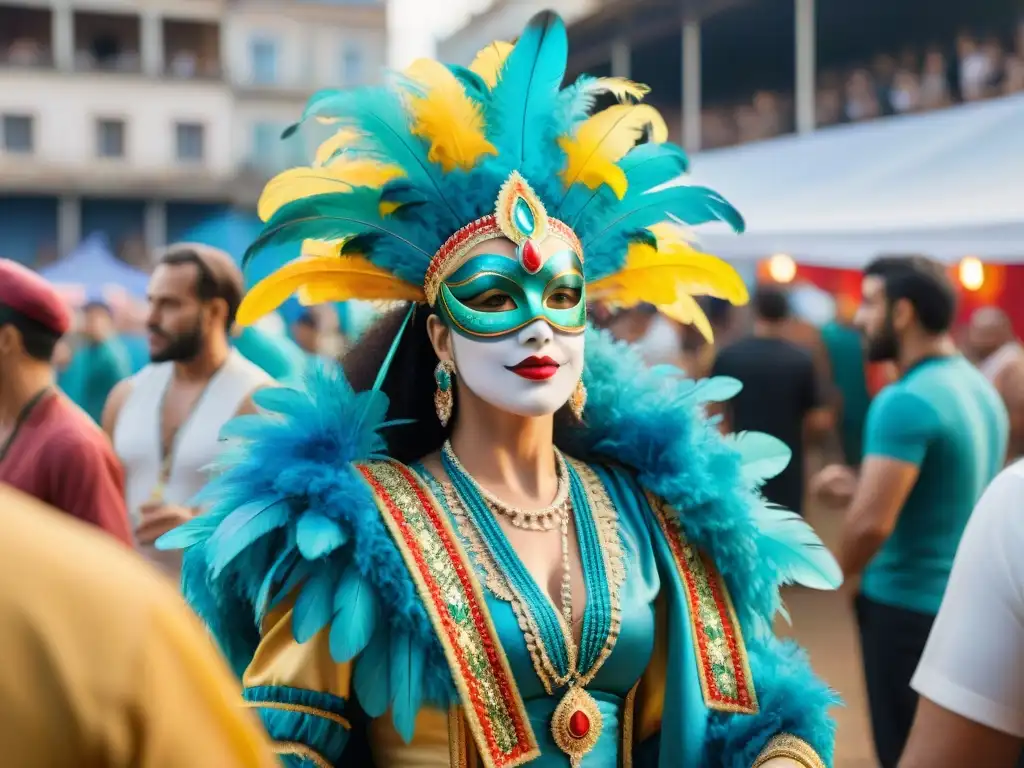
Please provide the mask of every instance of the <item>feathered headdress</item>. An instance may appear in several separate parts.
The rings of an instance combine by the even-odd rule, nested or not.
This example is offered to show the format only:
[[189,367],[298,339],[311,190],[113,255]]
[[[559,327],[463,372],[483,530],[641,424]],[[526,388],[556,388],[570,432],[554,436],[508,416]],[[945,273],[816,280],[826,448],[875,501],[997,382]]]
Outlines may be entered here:
[[[275,309],[294,292],[305,303],[351,300],[434,302],[438,283],[455,269],[471,247],[482,240],[505,236],[516,241],[525,219],[530,228],[543,226],[585,257],[588,298],[627,308],[643,301],[709,335],[711,327],[692,296],[709,295],[738,304],[747,301],[746,285],[729,265],[692,247],[687,227],[719,219],[742,231],[743,219],[730,204],[710,188],[668,184],[687,170],[686,153],[668,142],[665,122],[654,108],[640,103],[648,88],[621,78],[582,77],[562,90],[568,50],[565,26],[555,14],[547,11],[533,18],[516,44],[497,42],[485,48],[468,68],[421,59],[384,86],[347,91],[326,90],[314,94],[290,136],[308,118],[335,125],[337,131],[320,146],[313,165],[285,171],[269,182],[258,204],[265,228],[246,253],[247,261],[268,245],[304,241],[304,255],[254,286],[241,306],[239,322],[246,324]],[[619,103],[591,115],[597,97],[611,93]]]

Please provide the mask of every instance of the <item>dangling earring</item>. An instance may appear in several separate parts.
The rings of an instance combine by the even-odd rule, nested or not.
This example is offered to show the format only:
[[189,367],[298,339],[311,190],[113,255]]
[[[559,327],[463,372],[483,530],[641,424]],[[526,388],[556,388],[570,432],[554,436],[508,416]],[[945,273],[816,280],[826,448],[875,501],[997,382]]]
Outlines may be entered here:
[[453,412],[453,379],[455,372],[455,365],[450,361],[444,360],[439,362],[435,369],[434,376],[437,386],[434,397],[435,410],[442,427],[447,426]]
[[578,382],[570,398],[569,403],[570,408],[577,420],[582,420],[583,413],[587,398],[587,391],[581,378]]

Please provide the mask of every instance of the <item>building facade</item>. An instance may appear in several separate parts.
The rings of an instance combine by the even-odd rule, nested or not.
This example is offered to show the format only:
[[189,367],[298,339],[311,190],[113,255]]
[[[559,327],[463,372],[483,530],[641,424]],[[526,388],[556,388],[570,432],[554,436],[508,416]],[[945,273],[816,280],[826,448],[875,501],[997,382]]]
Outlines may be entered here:
[[378,77],[386,57],[385,5],[383,1],[233,0],[0,0],[0,255],[38,264],[67,253],[85,236],[101,230],[128,261],[144,261],[151,249],[176,240],[200,223],[230,206],[252,207],[266,178],[280,170],[308,159],[302,137],[280,141],[281,129],[297,117],[307,96],[318,88],[361,85]]

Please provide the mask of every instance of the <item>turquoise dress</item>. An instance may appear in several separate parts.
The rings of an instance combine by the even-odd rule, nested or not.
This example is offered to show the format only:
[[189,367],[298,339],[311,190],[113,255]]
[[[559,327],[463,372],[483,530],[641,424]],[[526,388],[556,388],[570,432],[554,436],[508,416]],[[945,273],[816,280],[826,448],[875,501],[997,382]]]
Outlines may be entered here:
[[[581,520],[575,510],[578,543],[584,568],[587,596],[583,619],[584,634],[593,623],[592,614],[608,603],[602,599],[612,588],[617,592],[621,615],[616,637],[610,641],[610,653],[584,688],[596,700],[603,724],[597,745],[582,758],[581,768],[617,768],[621,765],[622,717],[628,696],[649,666],[655,641],[655,603],[661,584],[650,531],[642,515],[641,504],[630,504],[613,492],[606,473],[600,472],[608,499],[614,505],[618,524],[601,530],[594,520]],[[441,483],[420,465],[416,469],[446,509],[476,567],[478,577],[484,586],[486,603],[539,744],[540,756],[529,764],[538,768],[566,768],[571,763],[553,740],[550,726],[555,709],[568,688],[554,685],[544,670],[544,660],[533,658],[541,651],[529,650],[517,612],[527,616],[532,627],[560,625],[560,617],[548,594],[527,574],[520,590],[510,586],[508,573],[525,569],[498,525],[485,528],[494,535],[489,546],[486,533],[477,530],[449,483]],[[622,575],[619,584],[586,564],[599,561],[604,550],[617,547],[621,550]],[[543,633],[550,655],[567,656],[566,638],[562,632]],[[611,535],[615,541],[601,540]]]

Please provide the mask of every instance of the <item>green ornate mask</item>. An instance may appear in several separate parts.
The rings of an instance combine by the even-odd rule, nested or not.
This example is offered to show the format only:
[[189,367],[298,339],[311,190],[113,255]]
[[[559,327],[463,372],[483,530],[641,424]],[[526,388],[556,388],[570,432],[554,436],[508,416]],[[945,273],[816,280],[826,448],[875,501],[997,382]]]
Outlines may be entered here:
[[521,258],[485,253],[474,256],[441,283],[437,305],[442,317],[449,326],[464,336],[480,338],[494,338],[513,333],[538,320],[544,320],[555,330],[576,335],[584,330],[586,319],[585,289],[582,263],[574,251],[567,247],[552,254],[536,271],[530,272],[523,265]]

